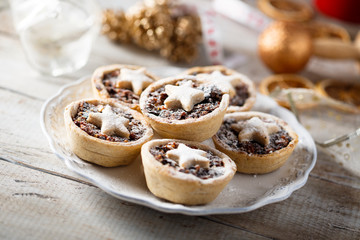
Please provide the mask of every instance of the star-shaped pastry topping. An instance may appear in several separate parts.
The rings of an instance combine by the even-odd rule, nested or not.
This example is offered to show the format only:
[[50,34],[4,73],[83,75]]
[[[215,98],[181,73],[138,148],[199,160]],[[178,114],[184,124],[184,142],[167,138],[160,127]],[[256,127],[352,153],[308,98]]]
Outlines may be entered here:
[[111,135],[116,134],[119,136],[129,138],[130,134],[127,128],[129,124],[129,120],[128,119],[117,114],[112,110],[111,106],[107,105],[106,105],[102,112],[90,113],[87,119],[88,122],[93,124],[100,128],[101,128],[101,133],[108,135]]
[[181,107],[185,110],[187,111],[191,111],[193,109],[194,105],[204,100],[205,96],[204,97],[204,92],[198,89],[193,88],[192,85],[192,81],[187,81],[187,82],[179,86],[170,85],[166,85],[165,87],[165,91],[168,96],[164,102],[165,106],[168,108],[174,108]]
[[150,84],[154,81],[145,74],[145,68],[141,68],[134,70],[132,69],[122,68],[116,82],[115,86],[119,88],[131,88],[135,94],[139,95],[141,94],[143,89],[144,89]]
[[179,166],[183,168],[188,168],[192,166],[198,165],[203,168],[209,168],[209,166],[210,160],[206,157],[207,153],[205,151],[188,147],[184,144],[180,143],[177,149],[169,150],[166,154],[167,157],[178,162]]
[[234,130],[239,131],[239,133],[238,137],[239,141],[251,141],[253,140],[265,146],[269,144],[270,140],[270,134],[275,133],[281,130],[279,126],[279,125],[274,122],[266,122],[262,121],[259,117],[252,117],[252,118],[245,121],[230,125]]
[[236,75],[224,75],[221,71],[215,70],[217,71],[214,71],[210,74],[203,73],[196,76],[200,78],[200,79],[205,80],[216,85],[221,91],[225,93],[229,93],[230,97],[233,97],[235,94],[235,90],[234,85],[235,85],[234,81],[240,77]]

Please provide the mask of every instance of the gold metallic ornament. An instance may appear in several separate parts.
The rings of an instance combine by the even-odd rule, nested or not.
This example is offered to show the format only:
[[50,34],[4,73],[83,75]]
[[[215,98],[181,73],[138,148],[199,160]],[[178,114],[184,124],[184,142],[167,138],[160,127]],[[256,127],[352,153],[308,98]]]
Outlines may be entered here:
[[145,4],[146,3],[136,5],[129,10],[126,14],[127,19],[129,27],[129,33],[132,38],[133,42],[137,45],[142,47],[148,50],[159,50],[162,46],[167,44],[173,32],[173,28],[172,19],[170,15],[169,8],[168,4],[157,4],[157,2],[152,2],[150,6]]
[[162,56],[166,57],[172,61],[177,62],[183,61],[187,62],[191,62],[198,54],[198,44],[201,40],[201,25],[200,18],[189,15],[185,15],[180,17],[173,19],[174,27],[174,31],[172,36],[168,44],[163,47],[160,52]]
[[287,22],[282,22],[278,21],[271,24],[260,36],[258,42],[258,52],[261,58],[268,68],[269,67],[274,73],[295,73],[303,69],[312,55],[313,47],[311,34],[303,27],[299,24]]
[[195,59],[198,54],[198,45],[201,40],[201,24],[199,16],[195,12],[191,11],[183,5],[176,4],[172,1],[168,0],[147,0],[132,7],[125,13],[115,13],[111,9],[104,12],[105,19],[103,23],[103,32],[111,39],[121,43],[131,42],[138,46],[150,51],[159,51],[161,55],[172,61],[179,62],[183,61],[190,62]]
[[296,1],[290,0],[258,0],[257,4],[260,10],[270,17],[274,19],[282,21],[299,22],[308,21],[312,18],[314,14],[312,9],[307,3],[303,2]]
[[128,33],[128,24],[123,11],[114,11],[109,9],[104,11],[103,15],[102,28],[102,33],[108,36],[111,40],[116,41],[114,42],[126,43],[130,42],[130,37]]

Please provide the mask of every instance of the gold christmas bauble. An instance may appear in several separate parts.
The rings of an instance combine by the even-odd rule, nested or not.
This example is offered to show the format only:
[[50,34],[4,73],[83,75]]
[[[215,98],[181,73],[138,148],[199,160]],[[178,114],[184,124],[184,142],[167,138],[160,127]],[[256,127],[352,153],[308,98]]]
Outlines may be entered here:
[[276,73],[296,73],[304,68],[312,54],[312,39],[311,35],[302,25],[295,23],[277,21],[268,26],[260,36],[258,42],[258,52],[260,57],[267,67]]

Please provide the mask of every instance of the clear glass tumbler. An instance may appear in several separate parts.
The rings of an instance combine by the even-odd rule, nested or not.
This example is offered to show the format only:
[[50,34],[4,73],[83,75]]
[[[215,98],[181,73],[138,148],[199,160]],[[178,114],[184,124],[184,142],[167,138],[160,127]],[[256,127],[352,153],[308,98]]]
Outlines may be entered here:
[[101,23],[101,11],[95,0],[9,0],[15,26],[18,33],[25,53],[30,64],[40,72],[48,75],[57,76],[73,72],[81,68],[87,63],[91,50],[93,42],[98,34]]

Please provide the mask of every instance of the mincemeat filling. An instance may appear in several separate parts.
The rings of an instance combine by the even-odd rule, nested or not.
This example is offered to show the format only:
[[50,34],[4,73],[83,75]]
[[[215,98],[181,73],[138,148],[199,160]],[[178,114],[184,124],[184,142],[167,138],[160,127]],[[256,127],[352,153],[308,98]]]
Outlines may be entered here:
[[327,86],[325,89],[329,96],[333,98],[344,102],[355,106],[360,106],[360,98],[359,91],[360,93],[360,88],[359,86],[355,86],[351,84],[346,84],[348,85],[341,85]]
[[[173,120],[180,120],[192,118],[198,118],[205,115],[210,113],[219,107],[223,94],[218,88],[213,85],[200,85],[194,82],[193,87],[204,91],[205,99],[201,102],[195,105],[193,109],[188,112],[181,108],[173,109],[167,109],[164,104],[165,100],[168,96],[165,91],[164,86],[150,93],[146,102],[146,108],[147,112],[156,116]],[[186,80],[177,82],[177,85],[181,85],[183,81],[186,82]]]
[[240,85],[235,86],[235,89],[236,95],[231,98],[230,97],[230,101],[229,105],[232,106],[236,106],[240,107],[244,105],[246,101],[249,98],[250,94],[249,96],[248,86],[244,84]]
[[292,140],[291,136],[282,128],[280,129],[282,130],[270,135],[270,142],[268,145],[264,146],[259,143],[255,141],[248,141],[240,142],[238,139],[238,134],[240,133],[231,128],[232,124],[236,123],[236,120],[232,119],[226,119],[219,130],[216,135],[216,136],[221,142],[235,150],[241,152],[245,152],[251,154],[268,154],[274,152],[283,148],[287,147]]
[[[207,153],[207,157],[210,161],[210,168],[203,168],[198,165],[192,166],[189,168],[181,168],[176,161],[170,159],[166,156],[166,152],[170,150],[177,149],[179,143],[173,142],[169,142],[168,144],[156,146],[150,149],[150,153],[160,162],[164,165],[168,165],[177,169],[178,171],[194,175],[202,179],[207,179],[216,177],[222,175],[221,172],[214,170],[218,167],[224,167],[224,164],[221,158],[215,155],[213,152],[205,150]],[[187,146],[192,148],[197,149],[196,147],[192,146],[186,144]]]
[[[236,95],[231,98],[230,97],[230,101],[229,106],[236,106],[240,107],[244,105],[246,101],[249,97],[250,96],[248,88],[248,86],[244,84],[238,85],[234,87],[235,89]],[[195,72],[191,74],[195,76],[199,74],[203,74],[205,72],[198,71],[200,72]],[[221,71],[222,74],[227,75],[225,71]],[[211,74],[213,72],[206,72],[207,74]]]
[[[132,104],[138,104],[139,102],[139,96],[137,95],[130,89],[119,88],[115,86],[117,79],[118,75],[120,74],[120,70],[117,70],[104,74],[102,81],[103,85],[104,85],[106,90],[109,94],[111,98],[115,98],[127,103]],[[96,86],[98,90],[102,90],[100,86]]]
[[133,118],[133,116],[129,113],[123,112],[119,109],[113,107],[113,111],[130,120],[129,124],[128,129],[130,133],[129,139],[115,135],[110,135],[102,134],[100,128],[91,123],[87,122],[88,115],[92,112],[99,112],[98,106],[91,104],[87,102],[82,102],[79,106],[78,110],[76,114],[73,118],[74,123],[84,131],[90,135],[94,137],[104,140],[115,142],[124,142],[135,141],[139,139],[144,135],[145,131],[145,127],[141,123],[141,122]]

